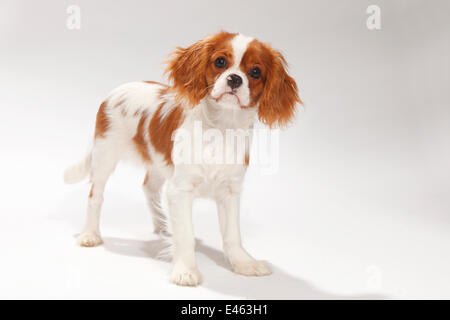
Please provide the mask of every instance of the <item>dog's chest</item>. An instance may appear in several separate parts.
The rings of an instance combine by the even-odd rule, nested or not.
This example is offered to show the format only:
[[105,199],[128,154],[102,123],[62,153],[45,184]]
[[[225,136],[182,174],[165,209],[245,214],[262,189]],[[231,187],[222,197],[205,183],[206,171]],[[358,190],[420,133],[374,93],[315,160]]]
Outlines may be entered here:
[[[185,120],[181,127],[177,130],[172,151],[172,156],[175,166],[175,180],[180,179],[184,185],[183,189],[191,192],[200,197],[215,197],[237,191],[240,189],[248,164],[248,156],[251,140],[251,132],[247,121],[240,126],[235,122],[226,122],[233,116],[225,112],[220,113],[220,117],[204,117],[205,110],[199,109],[186,113]],[[216,118],[212,126],[211,118]]]

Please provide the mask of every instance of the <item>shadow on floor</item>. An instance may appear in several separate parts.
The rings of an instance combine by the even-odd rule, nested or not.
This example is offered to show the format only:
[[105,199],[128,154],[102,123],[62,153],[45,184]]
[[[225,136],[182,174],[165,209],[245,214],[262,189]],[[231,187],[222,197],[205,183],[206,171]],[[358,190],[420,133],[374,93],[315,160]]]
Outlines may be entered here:
[[[293,276],[286,273],[276,266],[272,265],[273,271],[272,275],[264,277],[245,277],[232,273],[228,264],[224,257],[222,252],[197,241],[196,251],[212,260],[218,266],[231,271],[225,275],[219,268],[202,268],[201,271],[205,277],[201,286],[222,294],[249,299],[387,299],[383,296],[374,294],[350,295],[340,295],[327,292],[314,286],[306,281]],[[121,255],[139,257],[145,257],[161,261],[169,261],[161,257],[160,252],[165,249],[166,245],[163,240],[159,240],[142,241],[107,237],[103,239],[104,241],[104,248],[109,251]]]

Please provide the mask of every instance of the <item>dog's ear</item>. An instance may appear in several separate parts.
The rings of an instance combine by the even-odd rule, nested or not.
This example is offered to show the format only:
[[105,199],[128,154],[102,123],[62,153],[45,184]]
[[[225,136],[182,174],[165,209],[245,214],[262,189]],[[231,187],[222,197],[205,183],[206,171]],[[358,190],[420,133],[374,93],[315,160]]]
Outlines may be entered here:
[[198,41],[186,48],[178,47],[173,53],[171,58],[168,62],[167,71],[169,80],[173,81],[173,88],[181,98],[186,98],[189,103],[193,106],[197,105],[202,98],[206,95],[207,91],[206,77],[205,74],[212,48],[212,42],[210,37],[202,40]]
[[287,66],[286,61],[280,52],[271,48],[271,47],[267,45],[264,47],[269,51],[271,59],[270,63],[269,63],[265,86],[259,102],[258,117],[260,121],[271,127],[275,126],[282,127],[286,126],[293,118],[295,113],[297,103],[301,104],[302,102],[299,97],[297,85],[294,79],[288,75],[286,68]]

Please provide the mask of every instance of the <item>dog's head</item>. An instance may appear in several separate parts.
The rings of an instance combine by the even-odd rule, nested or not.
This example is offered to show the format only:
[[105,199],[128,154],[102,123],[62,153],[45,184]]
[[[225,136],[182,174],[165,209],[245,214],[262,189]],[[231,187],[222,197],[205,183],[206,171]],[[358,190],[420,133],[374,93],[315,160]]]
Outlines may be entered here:
[[287,124],[294,114],[296,103],[302,103],[298,95],[296,82],[288,74],[286,70],[286,61],[280,52],[257,40],[243,35],[224,32],[220,32],[197,42],[186,48],[177,48],[168,64],[167,72],[178,97],[186,99],[190,105],[195,106],[203,99],[209,99],[219,104],[225,108],[235,108],[239,109],[256,108],[260,121],[270,126]]

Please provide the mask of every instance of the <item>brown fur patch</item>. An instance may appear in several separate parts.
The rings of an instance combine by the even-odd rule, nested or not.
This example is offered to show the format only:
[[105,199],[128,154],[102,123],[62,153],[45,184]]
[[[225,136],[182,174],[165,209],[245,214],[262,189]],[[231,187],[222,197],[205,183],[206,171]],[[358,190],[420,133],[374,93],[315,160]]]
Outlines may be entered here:
[[249,164],[249,154],[247,153],[246,152],[244,160],[244,163],[247,167]]
[[[265,86],[268,69],[270,65],[271,57],[268,51],[264,49],[263,44],[256,40],[252,40],[254,41],[250,42],[245,53],[242,58],[240,64],[240,68],[247,76],[249,81],[250,97],[250,102],[248,106],[251,107],[255,106],[258,102],[261,96]],[[250,76],[250,71],[257,66],[261,71],[261,76],[256,79]]]
[[144,185],[146,185],[147,184],[149,180],[149,176],[148,172],[147,172],[144,179],[143,184]]
[[[209,88],[213,86],[217,78],[227,69],[234,64],[233,47],[232,49],[231,41],[235,34],[227,34],[220,37],[224,39],[219,43],[220,39],[214,40],[217,41],[214,45],[213,51],[211,52],[211,56],[208,63],[206,68],[205,75],[206,86]],[[226,59],[226,65],[224,68],[220,68],[216,67],[214,63],[216,59],[221,57]]]
[[124,98],[120,99],[113,107],[113,108],[117,108],[123,105],[123,103],[127,100]]
[[275,126],[282,127],[286,126],[293,118],[295,113],[297,103],[301,104],[302,102],[299,97],[297,85],[294,79],[287,74],[287,64],[285,59],[281,53],[268,45],[260,43],[260,49],[267,71],[264,88],[259,99],[258,118],[264,123],[271,127]]
[[95,138],[101,137],[104,138],[105,134],[108,129],[110,121],[106,113],[107,103],[107,101],[104,101],[100,106],[100,107],[97,113],[96,120],[95,134]]
[[167,164],[173,165],[172,158],[171,159],[173,144],[172,135],[177,128],[181,125],[184,116],[182,107],[176,105],[171,112],[162,119],[161,116],[161,110],[165,103],[166,102],[162,102],[159,106],[157,110],[153,116],[150,122],[149,128],[149,132],[150,140],[156,151],[162,154]]
[[92,183],[91,188],[89,194],[89,198],[92,198],[93,196],[94,183],[93,185]]
[[148,117],[147,113],[144,113],[141,117],[140,121],[139,121],[136,133],[134,137],[133,136],[133,141],[137,150],[141,157],[144,162],[151,162],[151,158],[150,157],[148,148],[147,143],[144,138],[145,131],[146,129],[144,126],[146,121]]

